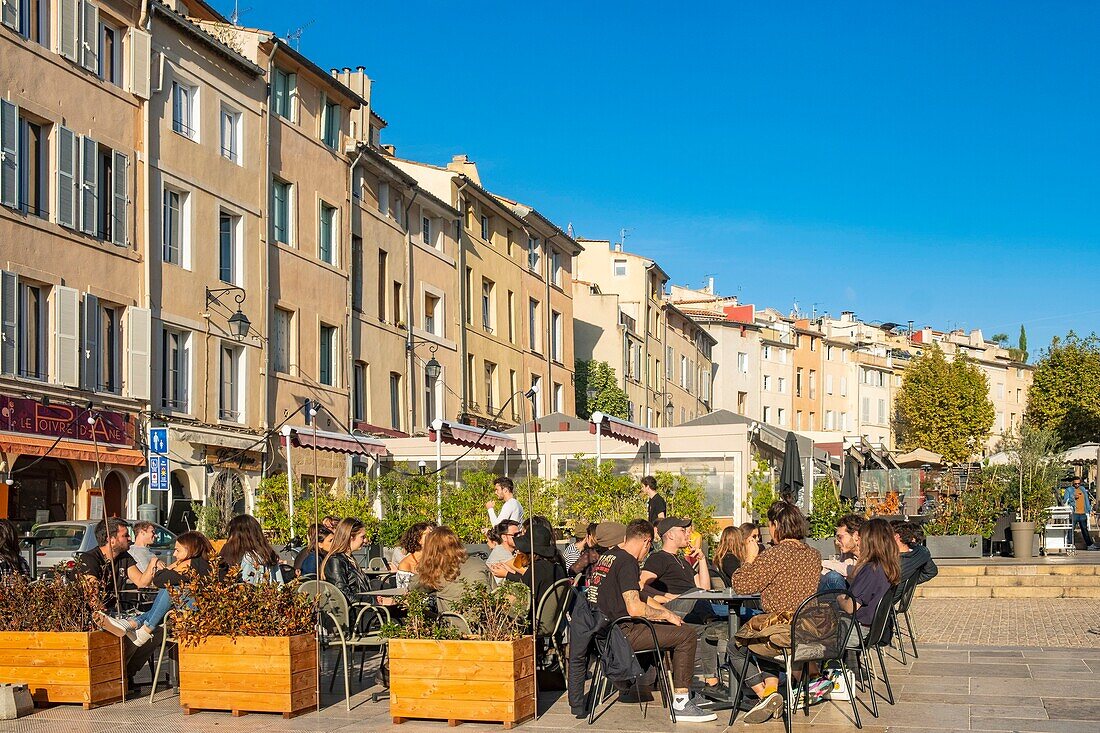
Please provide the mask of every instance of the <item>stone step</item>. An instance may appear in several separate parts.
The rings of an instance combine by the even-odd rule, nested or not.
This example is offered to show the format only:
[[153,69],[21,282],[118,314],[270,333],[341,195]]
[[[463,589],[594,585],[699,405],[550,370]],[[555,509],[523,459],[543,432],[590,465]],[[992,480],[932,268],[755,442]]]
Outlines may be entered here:
[[950,581],[975,580],[977,586],[1006,587],[1065,587],[1069,586],[1092,587],[1100,587],[1100,576],[1094,575],[1073,576],[1059,575],[1018,575],[1012,576],[994,575],[969,578],[951,578]]
[[939,565],[939,577],[1009,576],[1100,576],[1100,564],[1081,564],[1032,565]]
[[915,597],[933,599],[980,599],[984,598],[1029,599],[1063,598],[1078,599],[1100,599],[1100,586],[983,586],[961,587],[934,587],[929,583],[918,587]]

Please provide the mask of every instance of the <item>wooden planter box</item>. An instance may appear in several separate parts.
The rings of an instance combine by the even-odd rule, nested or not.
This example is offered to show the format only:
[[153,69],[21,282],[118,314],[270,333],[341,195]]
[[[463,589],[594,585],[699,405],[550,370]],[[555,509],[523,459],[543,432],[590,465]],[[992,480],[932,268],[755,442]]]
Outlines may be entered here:
[[390,709],[393,723],[400,724],[411,718],[447,720],[451,726],[463,721],[501,722],[507,730],[535,714],[534,687],[533,637],[528,636],[515,641],[506,641],[389,639],[390,686]]
[[36,704],[79,703],[87,709],[123,700],[124,695],[122,647],[118,638],[104,631],[87,632],[0,632],[0,683],[26,683]]
[[227,637],[211,637],[195,646],[179,646],[180,703],[187,715],[203,710],[226,710],[237,716],[250,712],[275,712],[289,718],[314,709],[317,703],[317,645],[314,635],[300,635],[292,637],[237,637],[235,641]]

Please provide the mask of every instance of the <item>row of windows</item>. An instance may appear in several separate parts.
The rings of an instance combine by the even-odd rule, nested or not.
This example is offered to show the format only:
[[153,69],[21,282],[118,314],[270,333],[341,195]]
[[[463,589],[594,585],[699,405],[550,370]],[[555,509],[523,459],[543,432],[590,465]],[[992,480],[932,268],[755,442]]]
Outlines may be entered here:
[[[511,417],[514,422],[525,418],[521,411],[524,401],[520,398],[516,370],[508,370],[507,395],[502,395],[498,381],[500,369],[497,364],[484,359],[480,373],[476,369],[477,360],[473,354],[467,356],[467,389],[471,404],[467,409],[496,417],[510,399]],[[551,411],[565,412],[565,396],[564,385],[554,381],[549,403]],[[535,404],[539,415],[544,415],[542,390],[543,376],[531,372],[530,387],[536,390]]]
[[[277,115],[292,123],[298,123],[300,100],[297,82],[297,74],[277,67],[273,70],[270,82],[271,103],[272,111]],[[319,108],[321,112],[317,131],[318,139],[330,149],[339,150],[340,136],[342,121],[342,111],[340,105],[322,94]]]
[[[489,334],[497,334],[499,325],[497,315],[499,308],[497,295],[498,289],[494,281],[483,277],[480,286],[480,315],[482,329]],[[527,307],[528,337],[528,346],[533,353],[543,354],[543,334],[542,305],[540,301],[529,297]],[[553,361],[561,363],[564,357],[564,320],[562,314],[551,309],[550,318],[550,356]],[[505,300],[507,338],[510,343],[517,344],[517,328],[516,295],[513,290],[507,290]],[[467,324],[472,325],[474,316],[473,300],[474,284],[473,268],[466,268],[465,287],[467,296],[466,309]],[[433,329],[424,328],[434,333]]]
[[[542,278],[543,254],[544,247],[549,249],[549,275],[551,283],[559,288],[563,287],[563,254],[557,249],[537,237],[527,236],[526,255],[527,269]],[[496,218],[483,212],[478,219],[480,226],[476,231],[483,241],[494,246],[497,239],[503,236],[506,255],[511,259],[514,255],[517,238],[516,232],[508,227],[501,235],[496,226]],[[471,201],[466,207],[466,226],[468,231],[475,232],[475,205]]]
[[[56,7],[48,0],[3,0],[1,22],[29,40],[52,50],[107,82],[121,86],[123,79],[123,47],[124,27],[101,15],[98,7],[87,0],[57,0]],[[58,15],[56,26],[57,34],[56,45],[50,44],[54,26],[52,15],[55,11]]]

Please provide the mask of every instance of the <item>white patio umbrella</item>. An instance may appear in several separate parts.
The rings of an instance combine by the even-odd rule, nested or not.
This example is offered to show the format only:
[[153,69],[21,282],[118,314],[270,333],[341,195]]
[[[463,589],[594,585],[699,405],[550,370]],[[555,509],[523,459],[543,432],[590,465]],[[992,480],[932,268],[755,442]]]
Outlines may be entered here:
[[1061,456],[1061,460],[1066,463],[1077,465],[1094,464],[1098,462],[1098,454],[1100,454],[1100,443],[1092,442],[1087,442],[1068,449]]

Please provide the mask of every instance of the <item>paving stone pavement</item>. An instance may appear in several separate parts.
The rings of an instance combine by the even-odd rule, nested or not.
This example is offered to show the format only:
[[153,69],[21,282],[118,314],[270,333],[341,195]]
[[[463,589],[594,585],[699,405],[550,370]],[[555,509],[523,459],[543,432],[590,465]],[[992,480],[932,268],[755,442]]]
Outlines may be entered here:
[[[880,718],[872,718],[866,692],[859,695],[863,730],[869,733],[903,733],[965,731],[1017,731],[1031,733],[1096,733],[1100,728],[1100,686],[1091,683],[1100,672],[1100,644],[1096,636],[1085,632],[1089,624],[1100,621],[1100,602],[1079,600],[1022,602],[1005,599],[982,600],[926,600],[914,605],[920,656],[903,665],[894,650],[888,666],[896,704],[879,701]],[[175,732],[266,733],[379,731],[383,733],[443,733],[447,722],[412,721],[400,726],[392,725],[386,702],[370,703],[370,688],[354,686],[353,710],[345,710],[343,695],[323,695],[323,710],[291,720],[259,713],[233,719],[228,713],[204,712],[184,718],[174,692],[165,690],[151,706],[147,697],[88,711],[72,705],[43,709],[17,721],[0,721],[0,733],[124,733]],[[712,723],[672,725],[658,703],[649,704],[644,717],[637,704],[616,703],[605,710],[592,727],[570,715],[561,693],[544,693],[540,698],[540,718],[521,727],[539,733],[697,730],[707,733],[730,731],[783,732],[781,721],[752,726],[741,723],[728,727],[728,712]],[[812,707],[809,717],[797,712],[793,730],[829,733],[855,730],[849,703],[828,702]],[[460,726],[466,733],[500,732],[501,725],[474,723]],[[1071,634],[1045,624],[1079,625]],[[983,642],[966,641],[967,634]]]

